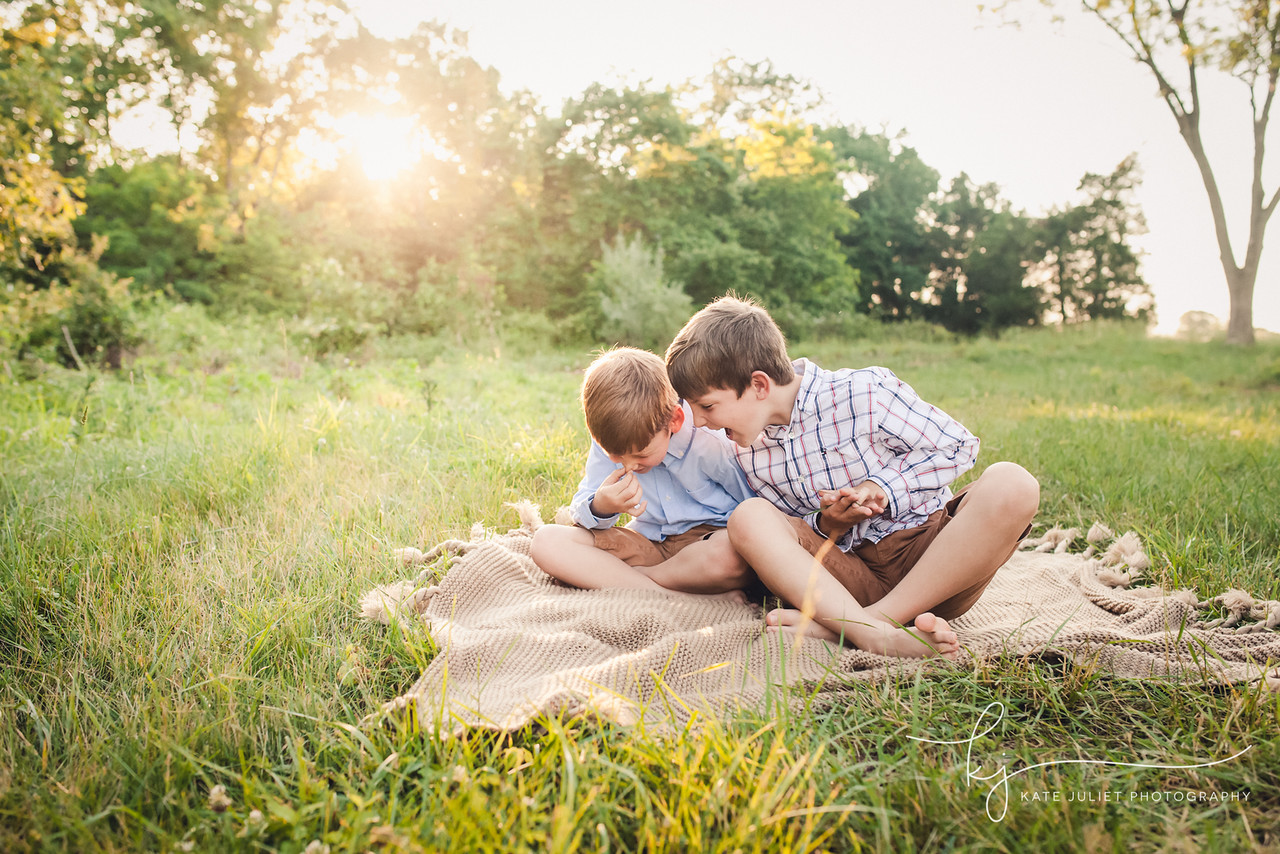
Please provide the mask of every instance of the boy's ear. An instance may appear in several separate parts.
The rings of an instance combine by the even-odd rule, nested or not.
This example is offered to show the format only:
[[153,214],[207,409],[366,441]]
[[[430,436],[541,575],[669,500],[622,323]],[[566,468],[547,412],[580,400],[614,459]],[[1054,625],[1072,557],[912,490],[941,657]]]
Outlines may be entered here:
[[763,399],[768,396],[774,383],[772,379],[764,371],[754,371],[751,375],[749,389],[756,395],[757,399]]
[[673,409],[669,424],[669,432],[673,435],[679,431],[685,422],[685,416],[683,406],[678,403]]

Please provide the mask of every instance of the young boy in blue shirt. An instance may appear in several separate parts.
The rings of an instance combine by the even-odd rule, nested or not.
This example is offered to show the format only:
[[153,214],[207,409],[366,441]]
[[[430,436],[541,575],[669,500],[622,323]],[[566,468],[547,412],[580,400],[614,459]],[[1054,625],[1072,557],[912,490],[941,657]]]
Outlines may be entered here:
[[[584,376],[581,399],[592,442],[584,475],[570,508],[575,525],[545,525],[535,532],[531,553],[538,566],[561,581],[581,588],[626,587],[713,594],[739,590],[755,578],[746,564],[731,548],[725,526],[734,507],[754,494],[735,458],[732,444],[720,433],[695,427],[691,414],[670,385],[664,363],[658,355],[632,348],[616,348],[596,358]],[[633,517],[626,526],[615,526],[623,512]]]
[[759,497],[743,502],[727,524],[731,543],[771,591],[793,606],[766,614],[769,624],[893,656],[958,655],[958,640],[947,621],[967,611],[1028,532],[1039,502],[1039,484],[1023,467],[1000,461],[954,496],[948,485],[975,463],[979,441],[959,423],[919,397],[886,368],[827,371],[804,359],[790,360],[781,331],[760,305],[725,296],[695,314],[673,341],[665,357],[673,386],[689,402],[696,425],[722,429],[737,446],[737,457]]

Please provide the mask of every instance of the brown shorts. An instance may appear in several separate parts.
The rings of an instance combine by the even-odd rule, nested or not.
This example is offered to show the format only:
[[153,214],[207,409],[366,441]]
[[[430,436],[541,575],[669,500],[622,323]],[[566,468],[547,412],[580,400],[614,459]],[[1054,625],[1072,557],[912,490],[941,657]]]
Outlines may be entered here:
[[[812,529],[803,518],[787,517],[797,533],[800,544],[812,555],[822,554],[822,565],[865,607],[880,600],[908,574],[938,535],[955,516],[967,487],[962,489],[942,508],[932,514],[920,526],[891,533],[877,542],[865,542],[848,553],[843,552],[832,544],[823,550],[829,541]],[[999,568],[1016,549],[1016,542],[1008,554],[984,578],[929,609],[943,619],[951,619],[964,613],[975,604]],[[1029,526],[1023,537],[1031,531]]]
[[672,557],[687,546],[707,538],[717,531],[725,530],[724,526],[701,524],[683,533],[670,536],[660,542],[652,541],[632,529],[620,526],[604,529],[587,529],[593,534],[595,547],[611,554],[631,566],[654,566]]

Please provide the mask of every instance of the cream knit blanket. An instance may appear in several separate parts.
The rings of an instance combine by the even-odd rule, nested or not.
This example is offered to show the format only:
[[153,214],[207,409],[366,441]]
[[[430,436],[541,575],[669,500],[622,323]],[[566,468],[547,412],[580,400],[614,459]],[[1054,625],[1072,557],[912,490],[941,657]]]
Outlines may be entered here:
[[[424,730],[450,733],[473,727],[514,730],[538,715],[594,715],[620,722],[660,726],[791,699],[784,687],[799,684],[816,693],[847,689],[850,684],[929,666],[941,677],[951,667],[969,668],[979,659],[1003,655],[1061,655],[1123,677],[1178,679],[1198,684],[1261,681],[1280,689],[1280,603],[1255,601],[1239,590],[1203,603],[1186,591],[1169,594],[1154,588],[1125,589],[1148,565],[1135,535],[1125,535],[1100,556],[1067,553],[1079,532],[1054,530],[1008,560],[974,608],[953,623],[963,648],[959,662],[897,660],[812,639],[794,639],[764,627],[760,607],[683,594],[627,590],[580,590],[563,586],[537,568],[529,556],[532,531],[542,524],[534,505],[520,504],[523,527],[500,536],[477,529],[470,541],[448,541],[425,555],[414,548],[399,552],[406,564],[449,560],[447,572],[435,584],[433,566],[414,579],[378,588],[360,598],[365,618],[422,620],[439,650],[418,681],[402,696],[384,705],[381,715],[401,713],[410,706]],[[1091,541],[1111,535],[1095,527]]]

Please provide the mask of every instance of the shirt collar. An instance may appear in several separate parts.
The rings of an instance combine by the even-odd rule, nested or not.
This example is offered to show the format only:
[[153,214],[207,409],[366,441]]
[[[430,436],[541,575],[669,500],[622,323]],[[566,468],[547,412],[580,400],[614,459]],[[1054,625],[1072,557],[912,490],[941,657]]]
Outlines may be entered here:
[[764,436],[776,441],[782,441],[795,438],[802,432],[806,414],[812,413],[815,407],[816,388],[819,369],[814,363],[805,358],[800,358],[791,362],[796,373],[800,378],[800,385],[792,411],[790,423],[786,425],[767,425],[763,432]]
[[681,405],[684,412],[684,421],[680,429],[671,436],[667,453],[668,458],[682,459],[688,452],[694,440],[694,430],[693,415],[688,403],[682,400]]

